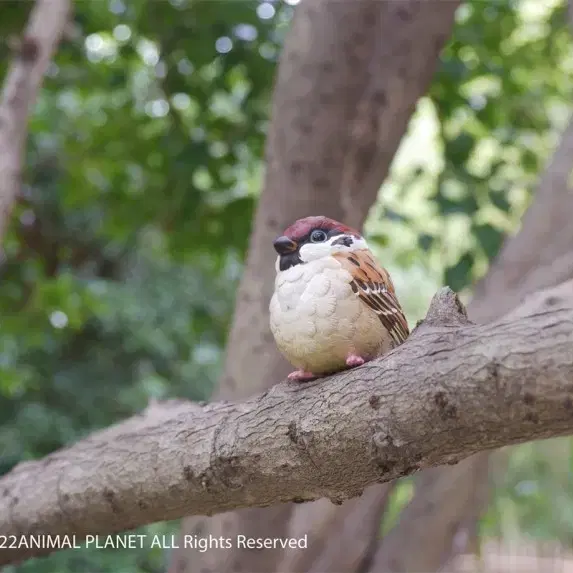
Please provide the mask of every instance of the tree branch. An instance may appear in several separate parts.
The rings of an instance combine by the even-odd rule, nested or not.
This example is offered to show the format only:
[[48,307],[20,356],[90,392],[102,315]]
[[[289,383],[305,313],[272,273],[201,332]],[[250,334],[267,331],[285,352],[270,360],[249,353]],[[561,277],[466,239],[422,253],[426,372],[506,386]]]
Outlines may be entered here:
[[[507,317],[489,325],[470,324],[456,295],[445,287],[433,299],[426,320],[416,329],[406,343],[388,355],[362,367],[307,384],[279,383],[267,392],[240,403],[221,402],[205,405],[174,403],[163,412],[161,406],[40,460],[21,464],[0,480],[0,535],[112,533],[160,520],[192,514],[211,514],[244,507],[260,507],[288,501],[303,502],[325,497],[337,504],[361,494],[365,487],[404,476],[426,467],[456,463],[474,453],[524,441],[573,434],[573,280],[527,301],[517,317]],[[1,552],[0,565],[47,553],[47,549],[23,548]]]
[[[517,318],[525,307],[513,308],[526,296],[573,278],[573,226],[567,223],[573,216],[573,195],[569,181],[573,162],[573,120],[571,120],[539,182],[533,202],[524,216],[520,232],[507,239],[498,257],[483,280],[476,285],[474,297],[468,307],[469,315],[481,324],[512,311],[512,317]],[[459,548],[455,547],[455,538],[467,537],[468,524],[485,506],[488,488],[483,478],[488,475],[489,454],[485,453],[476,456],[453,468],[443,467],[432,470],[432,476],[427,479],[422,476],[417,477],[415,495],[401,513],[398,524],[381,542],[372,563],[371,572],[423,571],[440,571]],[[413,545],[418,549],[414,552],[407,550]]]
[[70,10],[70,0],[37,0],[31,12],[27,26],[21,38],[14,43],[14,57],[6,76],[0,103],[0,238],[5,235],[12,207],[19,190],[24,150],[27,134],[28,117],[53,54],[65,28]]

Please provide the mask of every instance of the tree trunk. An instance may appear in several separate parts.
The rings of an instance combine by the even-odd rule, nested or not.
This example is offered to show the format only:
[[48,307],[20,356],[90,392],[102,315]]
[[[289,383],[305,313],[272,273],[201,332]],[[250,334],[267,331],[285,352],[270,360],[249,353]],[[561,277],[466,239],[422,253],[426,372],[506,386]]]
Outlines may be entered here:
[[[281,58],[274,93],[271,123],[267,141],[266,176],[254,223],[247,262],[237,299],[235,315],[229,339],[224,373],[216,397],[229,399],[247,396],[286,376],[289,367],[277,352],[268,323],[268,306],[274,279],[273,238],[297,218],[310,215],[326,215],[360,229],[374,202],[418,100],[427,90],[438,61],[438,55],[450,34],[458,2],[404,0],[398,3],[375,0],[356,0],[352,2],[333,2],[329,0],[307,0],[297,7]],[[255,537],[284,537],[297,522],[301,534],[309,522],[306,513],[321,512],[328,502],[321,502],[311,508],[303,508],[305,518],[289,523],[293,507],[288,505],[262,510],[248,510],[210,518],[189,518],[182,525],[182,535],[199,531],[216,535],[239,533]],[[268,573],[276,569],[282,554],[279,550],[194,551],[178,550],[171,565],[171,573],[243,571]],[[343,513],[329,511],[330,517],[317,515],[311,519],[330,523],[325,530],[341,532],[345,524],[337,516]],[[387,490],[379,486],[376,505],[382,509]],[[287,558],[294,568],[297,556]]]
[[47,69],[68,21],[70,6],[69,0],[37,0],[30,14],[28,23],[21,37],[14,44],[14,54],[4,82],[0,104],[0,242],[4,236],[8,227],[12,208],[20,189],[24,150],[27,137],[28,119]]

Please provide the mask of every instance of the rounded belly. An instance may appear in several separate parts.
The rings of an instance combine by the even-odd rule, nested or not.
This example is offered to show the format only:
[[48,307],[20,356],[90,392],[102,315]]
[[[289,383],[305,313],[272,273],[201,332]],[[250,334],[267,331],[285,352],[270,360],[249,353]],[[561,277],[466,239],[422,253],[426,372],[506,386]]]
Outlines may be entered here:
[[331,280],[327,288],[322,284],[323,296],[308,296],[308,289],[298,297],[282,300],[280,291],[274,295],[270,305],[271,329],[280,350],[295,367],[318,374],[340,371],[346,367],[346,358],[352,353],[369,360],[391,349],[391,342],[381,322],[375,313],[365,305],[360,300],[352,291],[349,284]]

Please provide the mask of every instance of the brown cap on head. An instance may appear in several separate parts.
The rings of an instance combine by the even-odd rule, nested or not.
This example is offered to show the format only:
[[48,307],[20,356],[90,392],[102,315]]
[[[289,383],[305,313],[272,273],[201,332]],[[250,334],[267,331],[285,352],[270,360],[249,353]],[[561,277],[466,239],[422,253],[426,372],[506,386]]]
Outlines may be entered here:
[[295,242],[299,241],[308,235],[313,229],[320,229],[327,232],[335,230],[341,233],[350,234],[360,238],[361,236],[359,232],[339,222],[324,216],[310,216],[297,220],[284,231],[284,236]]

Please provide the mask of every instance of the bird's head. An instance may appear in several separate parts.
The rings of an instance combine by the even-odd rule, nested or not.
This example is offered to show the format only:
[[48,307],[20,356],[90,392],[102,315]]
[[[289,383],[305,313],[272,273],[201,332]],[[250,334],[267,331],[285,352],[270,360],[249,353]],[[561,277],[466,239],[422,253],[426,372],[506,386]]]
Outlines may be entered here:
[[276,239],[273,244],[275,249],[279,256],[277,262],[277,271],[284,271],[295,265],[303,264],[323,258],[342,251],[351,251],[369,248],[359,232],[341,223],[323,216],[310,216],[296,221],[285,230],[283,234]]

